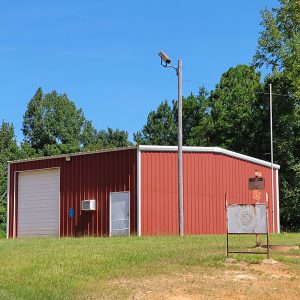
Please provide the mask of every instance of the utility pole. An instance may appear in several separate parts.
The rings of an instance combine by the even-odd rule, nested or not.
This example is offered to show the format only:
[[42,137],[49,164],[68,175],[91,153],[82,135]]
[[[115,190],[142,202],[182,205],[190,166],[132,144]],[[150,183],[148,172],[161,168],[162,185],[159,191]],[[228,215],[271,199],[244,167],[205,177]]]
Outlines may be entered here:
[[272,208],[272,229],[274,233],[274,231],[274,192],[274,179],[273,154],[273,126],[272,113],[273,115],[272,108],[272,84],[269,84],[270,94],[270,129],[271,153],[271,173],[272,171],[271,178],[271,184],[272,190],[271,190]]
[[183,204],[183,175],[182,164],[183,166],[182,159],[182,145],[183,141],[182,134],[182,61],[180,58],[178,61],[177,75],[178,77],[178,197],[179,219],[179,232],[180,236],[184,236],[184,225]]
[[179,235],[182,236],[184,235],[184,217],[183,196],[183,167],[182,146],[183,142],[182,133],[182,61],[180,58],[178,61],[178,66],[176,67],[171,64],[171,60],[165,52],[161,51],[157,54],[161,57],[161,65],[166,68],[173,68],[176,72],[178,79],[178,227]]

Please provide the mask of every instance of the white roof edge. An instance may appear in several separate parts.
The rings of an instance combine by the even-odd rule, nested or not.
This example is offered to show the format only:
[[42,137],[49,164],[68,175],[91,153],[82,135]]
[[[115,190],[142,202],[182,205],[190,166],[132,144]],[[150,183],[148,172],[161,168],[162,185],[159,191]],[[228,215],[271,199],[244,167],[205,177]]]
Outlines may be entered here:
[[[117,151],[128,150],[133,149],[137,149],[140,151],[156,151],[169,152],[173,152],[177,151],[178,147],[176,146],[169,146],[147,145],[137,145],[139,146],[125,147],[123,148],[105,149],[95,151],[74,153],[49,156],[25,159],[12,161],[8,161],[8,163],[16,163],[34,161],[49,159],[61,158],[71,156],[77,156],[84,155],[101,153]],[[232,151],[228,150],[218,147],[207,147],[187,146],[183,146],[183,152],[206,152],[222,154],[233,157],[243,160],[262,165],[267,167],[271,167],[271,163],[266,161],[249,156]],[[274,169],[280,169],[280,165],[276,164],[272,164]]]
[[85,155],[101,153],[112,152],[126,150],[136,149],[139,147],[137,146],[131,146],[129,147],[111,148],[98,150],[92,151],[81,152],[66,154],[57,155],[47,156],[32,158],[17,160],[12,161],[8,161],[8,165],[9,164],[24,162],[37,161],[41,160],[52,159],[68,157],[71,157]]
[[[249,156],[232,151],[218,147],[203,147],[187,146],[183,146],[183,151],[186,152],[206,152],[222,154],[233,157],[250,162],[268,167],[272,166],[270,162],[259,159]],[[138,148],[141,151],[155,151],[172,152],[177,151],[178,147],[176,146],[165,146],[143,145],[139,145]],[[276,169],[280,169],[280,165],[277,164],[273,164],[273,168]]]

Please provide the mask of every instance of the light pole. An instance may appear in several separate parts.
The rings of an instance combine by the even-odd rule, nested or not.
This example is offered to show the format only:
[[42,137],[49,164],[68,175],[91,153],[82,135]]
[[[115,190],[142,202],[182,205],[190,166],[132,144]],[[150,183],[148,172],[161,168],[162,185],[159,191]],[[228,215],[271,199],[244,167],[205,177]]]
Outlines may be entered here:
[[183,203],[183,179],[182,172],[183,174],[182,161],[182,61],[180,58],[178,61],[178,66],[176,67],[171,64],[171,60],[164,52],[160,51],[158,54],[161,59],[161,65],[164,67],[170,67],[176,70],[176,72],[178,79],[178,213],[179,231],[179,235],[182,236],[184,235],[184,224]]

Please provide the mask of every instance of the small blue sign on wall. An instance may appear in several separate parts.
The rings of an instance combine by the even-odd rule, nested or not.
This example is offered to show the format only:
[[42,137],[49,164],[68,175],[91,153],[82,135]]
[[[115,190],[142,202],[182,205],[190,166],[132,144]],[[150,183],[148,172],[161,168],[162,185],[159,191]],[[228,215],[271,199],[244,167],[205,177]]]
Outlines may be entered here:
[[74,208],[69,208],[69,216],[70,218],[74,218],[75,214],[75,212]]

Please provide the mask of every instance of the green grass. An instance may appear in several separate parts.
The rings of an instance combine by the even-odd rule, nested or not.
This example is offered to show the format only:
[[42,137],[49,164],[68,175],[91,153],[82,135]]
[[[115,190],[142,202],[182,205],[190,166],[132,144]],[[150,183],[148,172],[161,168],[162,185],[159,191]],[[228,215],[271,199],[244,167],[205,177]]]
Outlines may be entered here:
[[[226,236],[192,236],[183,238],[177,237],[88,238],[36,239],[0,240],[0,299],[59,299],[97,297],[108,295],[122,298],[128,296],[128,290],[108,284],[113,280],[128,278],[136,280],[162,274],[166,275],[185,270],[194,266],[200,266],[207,271],[216,268],[225,268],[224,263],[226,251]],[[270,236],[271,244],[287,244],[300,245],[300,234],[281,234]],[[300,268],[299,256],[300,251],[294,251],[288,256],[278,253],[271,253],[271,258],[283,261],[295,268]],[[241,246],[250,247],[254,245],[254,236],[239,236],[230,238],[230,244],[240,250]],[[234,255],[235,258],[251,263],[257,263],[266,256],[259,255]]]
[[2,230],[0,230],[0,239],[7,237],[6,236],[6,232]]

